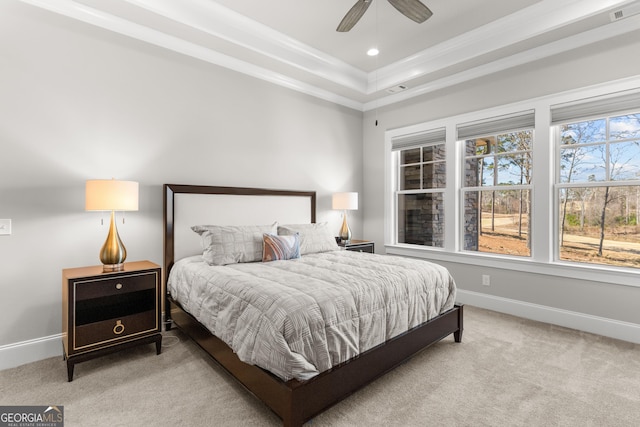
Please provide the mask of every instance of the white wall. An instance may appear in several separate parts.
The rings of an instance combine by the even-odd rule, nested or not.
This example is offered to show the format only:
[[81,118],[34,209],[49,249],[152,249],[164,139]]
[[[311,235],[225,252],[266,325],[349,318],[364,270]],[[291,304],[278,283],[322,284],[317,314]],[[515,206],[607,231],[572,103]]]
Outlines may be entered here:
[[[0,11],[0,217],[13,219],[13,235],[0,237],[0,282],[1,290],[0,355],[20,353],[19,349],[36,347],[40,343],[61,354],[61,272],[62,268],[99,264],[98,253],[109,227],[100,225],[100,213],[84,212],[84,183],[86,179],[117,178],[140,182],[140,210],[126,214],[126,224],[118,223],[119,231],[128,251],[128,260],[149,260],[162,264],[162,183],[200,184],[318,191],[318,221],[330,221],[338,232],[341,214],[331,210],[330,196],[333,191],[362,191],[362,113],[319,100],[215,66],[139,42],[17,2],[2,1]],[[362,211],[353,212],[349,219],[355,236],[362,236]]]
[[[640,30],[630,34],[502,72],[432,93],[365,114],[364,125],[364,207],[365,211],[364,236],[377,242],[376,249],[384,253],[384,191],[385,185],[384,166],[385,162],[384,131],[452,116],[639,75],[640,67],[637,54],[640,50]],[[640,311],[637,306],[640,299],[640,287],[617,285],[600,282],[482,267],[455,262],[441,262],[450,269],[460,289],[460,300],[507,312],[640,342]],[[491,288],[481,286],[481,274],[491,274]],[[605,323],[605,331],[588,325]],[[624,333],[608,332],[620,326]],[[380,121],[377,127],[373,124],[376,118]],[[559,318],[571,318],[564,322]]]
[[[3,357],[30,354],[35,358],[60,353],[60,277],[62,268],[98,264],[98,251],[106,236],[107,226],[100,226],[100,214],[84,212],[84,180],[113,177],[140,181],[140,211],[126,214],[127,222],[118,228],[132,260],[146,259],[162,263],[162,183],[250,186],[318,191],[318,220],[329,220],[339,228],[339,214],[330,210],[330,193],[337,191],[360,191],[361,209],[349,216],[355,237],[375,240],[378,251],[384,252],[384,134],[386,130],[639,74],[637,55],[640,45],[638,32],[417,98],[365,114],[356,112],[46,12],[18,2],[4,1],[0,3],[0,217],[13,219],[13,235],[0,237],[0,278],[2,321],[0,325],[0,369],[12,363]],[[633,325],[640,325],[639,288],[493,269],[491,289],[480,288],[474,266],[448,263],[461,289],[480,304],[515,307],[523,315],[529,308],[544,307],[555,313],[583,314],[585,319],[611,319]]]

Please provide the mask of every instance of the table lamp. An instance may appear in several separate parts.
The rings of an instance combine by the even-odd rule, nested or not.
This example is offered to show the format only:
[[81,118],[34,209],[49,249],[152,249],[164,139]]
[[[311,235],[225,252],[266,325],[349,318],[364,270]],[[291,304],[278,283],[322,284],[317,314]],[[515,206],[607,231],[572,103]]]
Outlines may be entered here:
[[332,197],[332,208],[337,210],[338,209],[343,210],[343,222],[339,232],[339,236],[342,241],[349,242],[351,239],[351,231],[347,222],[347,210],[358,210],[358,192],[342,192],[340,193],[334,193]]
[[86,211],[111,211],[110,229],[106,240],[100,251],[100,259],[103,265],[103,272],[122,271],[124,268],[124,262],[126,258],[126,250],[119,236],[115,221],[115,211],[138,211],[138,190],[139,186],[137,182],[129,181],[121,181],[113,179],[111,180],[90,180],[86,181],[85,204]]

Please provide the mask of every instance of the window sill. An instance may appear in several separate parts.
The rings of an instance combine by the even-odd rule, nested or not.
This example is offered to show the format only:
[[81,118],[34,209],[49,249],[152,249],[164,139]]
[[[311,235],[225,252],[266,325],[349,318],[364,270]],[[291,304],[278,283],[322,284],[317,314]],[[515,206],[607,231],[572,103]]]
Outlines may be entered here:
[[456,253],[448,252],[442,249],[399,244],[385,244],[386,254],[398,255],[435,260],[496,268],[575,279],[593,281],[626,286],[640,287],[640,270],[611,268],[606,266],[601,266],[562,262],[545,263],[513,256],[480,253],[460,252]]

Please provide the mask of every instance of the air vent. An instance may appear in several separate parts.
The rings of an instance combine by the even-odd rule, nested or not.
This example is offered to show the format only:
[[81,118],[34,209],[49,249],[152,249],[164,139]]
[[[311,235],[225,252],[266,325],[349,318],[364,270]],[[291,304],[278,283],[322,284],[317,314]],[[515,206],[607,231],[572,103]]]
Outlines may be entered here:
[[610,13],[611,23],[640,13],[640,2],[638,2],[627,6],[615,11]]
[[400,84],[389,88],[385,90],[389,93],[396,93],[401,92],[409,88],[405,85]]

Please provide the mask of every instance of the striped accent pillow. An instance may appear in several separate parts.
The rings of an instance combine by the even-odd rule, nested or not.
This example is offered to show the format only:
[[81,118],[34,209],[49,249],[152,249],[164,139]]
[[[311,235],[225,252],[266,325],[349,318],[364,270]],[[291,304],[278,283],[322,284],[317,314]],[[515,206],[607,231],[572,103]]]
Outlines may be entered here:
[[298,233],[288,236],[279,236],[265,233],[263,236],[263,254],[262,261],[265,262],[280,260],[286,260],[300,258],[300,237]]

